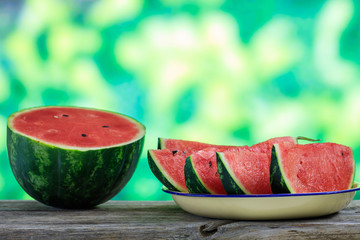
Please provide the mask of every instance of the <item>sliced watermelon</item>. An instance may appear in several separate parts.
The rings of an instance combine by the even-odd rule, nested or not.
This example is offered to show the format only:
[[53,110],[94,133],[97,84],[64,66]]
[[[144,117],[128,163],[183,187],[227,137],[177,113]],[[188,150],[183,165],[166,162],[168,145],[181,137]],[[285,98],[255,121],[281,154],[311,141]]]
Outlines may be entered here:
[[185,162],[187,155],[182,151],[165,149],[161,150],[148,150],[148,162],[151,170],[157,179],[165,186],[170,190],[184,192],[188,192],[185,182],[184,173],[183,169],[184,169]]
[[271,188],[274,193],[300,193],[319,192],[343,190],[351,188],[354,180],[355,165],[353,153],[351,148],[343,145],[332,143],[322,143],[302,144],[293,145],[286,143],[278,143],[273,146],[271,159],[270,176]]
[[[268,170],[270,166],[271,148],[274,143],[286,141],[292,144],[296,144],[296,139],[292,137],[278,137],[250,146],[217,146],[206,148],[192,154],[186,159],[185,168],[185,180],[189,193],[201,193],[224,194],[226,191],[231,194],[238,191],[235,185],[232,191],[228,185],[226,190],[222,185],[222,181],[230,182],[231,181],[235,181],[235,179],[227,179],[230,175],[222,176],[218,173],[216,152],[239,152],[246,151],[263,153],[269,158],[265,161],[267,165],[266,167]],[[269,178],[263,183],[259,184],[269,184]],[[245,179],[245,177],[240,177],[240,179]],[[268,194],[268,191],[263,192]],[[255,165],[254,168],[258,168]],[[247,186],[247,183],[243,184]]]
[[266,153],[246,151],[239,151],[235,152],[229,151],[217,152],[217,165],[222,184],[228,194],[271,194],[270,177],[270,159]]
[[[173,139],[159,138],[158,141],[158,151],[159,155],[164,149],[169,150],[164,152],[164,156],[166,153],[168,157],[162,156],[155,157],[156,150],[151,150],[152,155],[149,155],[148,159],[150,167],[153,173],[164,185],[170,189],[189,192],[188,186],[183,187],[182,183],[185,183],[184,176],[184,169],[186,157],[201,150],[208,148],[215,148],[219,151],[232,148],[239,148],[236,146],[216,145],[194,141]],[[213,189],[204,190],[205,192],[209,191],[213,193],[224,193],[223,187],[222,187],[220,179],[215,171],[215,180],[210,179],[210,182],[214,182],[216,183]],[[168,152],[180,152],[185,155],[177,156],[176,159],[176,166],[173,162],[172,155]],[[212,157],[211,161],[214,165],[213,169],[217,171],[216,162],[215,151],[211,151]],[[190,192],[198,192],[195,185],[190,184],[191,190]],[[193,159],[199,159],[198,154]],[[201,185],[204,183],[201,182],[196,185]],[[212,187],[212,184],[208,185]],[[187,156],[184,158],[183,156]]]
[[142,150],[144,142],[145,128],[142,124],[127,116],[111,112],[75,107],[40,107],[24,110],[13,114],[8,118],[7,141],[8,153],[11,167],[16,179],[24,190],[35,199],[50,206],[66,208],[89,208],[104,202],[116,195],[126,184],[134,172]]
[[216,152],[233,149],[244,148],[249,148],[247,147],[239,147],[233,146],[231,147],[214,147],[206,148],[195,153],[187,157],[184,168],[185,180],[187,188],[190,193],[199,193],[222,194],[227,194],[221,182],[218,171],[216,161]]

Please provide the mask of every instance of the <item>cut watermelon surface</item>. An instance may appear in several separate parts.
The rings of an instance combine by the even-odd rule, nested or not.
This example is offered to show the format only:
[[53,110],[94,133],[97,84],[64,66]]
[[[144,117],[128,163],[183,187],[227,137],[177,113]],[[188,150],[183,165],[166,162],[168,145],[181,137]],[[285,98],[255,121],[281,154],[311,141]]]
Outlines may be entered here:
[[193,141],[176,139],[158,138],[158,149],[166,149],[183,151],[184,152],[188,155],[190,155],[200,150],[211,147],[215,147],[221,149],[225,149],[230,147],[234,147],[235,146],[220,145],[204,143],[196,141]]
[[269,157],[270,158],[273,145],[277,143],[283,142],[287,142],[291,144],[297,144],[297,142],[296,138],[288,136],[284,136],[286,137],[278,137],[272,138],[262,142],[252,145],[249,150],[253,152],[259,152],[267,154]]
[[141,138],[144,134],[144,127],[139,125],[135,120],[123,115],[117,114],[110,112],[82,108],[62,107],[47,107],[45,108],[33,108],[16,113],[9,118],[9,127],[15,132],[30,138],[36,140],[53,145],[66,148],[81,149],[99,148],[118,145],[123,145],[127,143]]
[[278,143],[274,145],[271,158],[271,166],[270,168],[271,174],[270,178],[272,191],[275,193],[299,193],[318,192],[343,190],[351,188],[353,183],[355,170],[355,164],[352,149],[346,146],[334,143],[322,143],[302,144],[293,145],[285,143]]
[[89,208],[109,200],[119,192],[129,180],[136,168],[144,144],[145,128],[141,123],[125,115],[101,110],[73,107],[62,107],[50,106],[28,109],[14,113],[8,118],[7,141],[8,153],[11,167],[16,179],[24,190],[35,199],[50,206],[66,208]]

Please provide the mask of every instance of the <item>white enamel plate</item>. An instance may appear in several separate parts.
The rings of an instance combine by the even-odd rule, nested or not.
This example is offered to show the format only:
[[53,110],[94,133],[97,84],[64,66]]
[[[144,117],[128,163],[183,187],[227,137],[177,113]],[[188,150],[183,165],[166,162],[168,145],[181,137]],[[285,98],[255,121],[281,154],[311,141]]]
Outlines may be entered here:
[[205,217],[225,219],[250,220],[268,220],[285,219],[308,218],[323,216],[335,213],[346,207],[353,199],[356,191],[360,190],[360,183],[354,183],[354,188],[341,191],[310,193],[282,194],[246,195],[223,195],[201,194],[193,194],[171,191],[163,187],[162,190],[171,195],[176,204],[189,213]]

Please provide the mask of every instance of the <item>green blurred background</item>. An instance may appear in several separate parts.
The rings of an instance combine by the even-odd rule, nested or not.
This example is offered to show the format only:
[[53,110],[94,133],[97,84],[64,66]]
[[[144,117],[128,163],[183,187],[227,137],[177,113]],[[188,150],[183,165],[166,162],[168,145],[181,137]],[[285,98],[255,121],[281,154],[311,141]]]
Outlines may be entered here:
[[0,7],[0,199],[30,199],[18,185],[9,166],[6,150],[6,120],[11,113],[24,108],[45,105],[67,105],[93,107],[120,112],[135,118],[147,126],[146,141],[143,154],[135,174],[128,184],[114,199],[129,200],[169,200],[170,196],[160,191],[161,185],[152,174],[147,164],[146,153],[148,149],[156,148],[158,137],[186,139],[221,144],[248,145],[277,136],[305,136],[344,144],[353,148],[358,168],[360,162],[360,2],[356,0],[185,0],[72,0],[2,0]]

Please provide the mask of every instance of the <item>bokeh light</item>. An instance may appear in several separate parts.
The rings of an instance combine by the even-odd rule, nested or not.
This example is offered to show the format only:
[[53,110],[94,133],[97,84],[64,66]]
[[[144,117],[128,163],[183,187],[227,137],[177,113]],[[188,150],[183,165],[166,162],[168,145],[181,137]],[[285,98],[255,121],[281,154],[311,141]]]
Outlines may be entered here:
[[170,200],[169,196],[161,192],[161,185],[150,171],[146,157],[147,150],[156,148],[158,137],[194,140],[217,144],[249,145],[277,136],[305,136],[344,144],[353,148],[357,166],[360,167],[360,62],[359,27],[360,7],[357,0],[318,0],[314,1],[260,0],[151,0],[127,0],[63,1],[57,0],[0,1],[0,125],[0,199],[30,199],[18,185],[9,166],[6,149],[6,120],[11,113],[24,108],[45,105],[67,105],[99,108],[124,113],[141,121],[147,128],[146,140],[143,154],[136,171],[129,183],[114,199],[129,200]]

